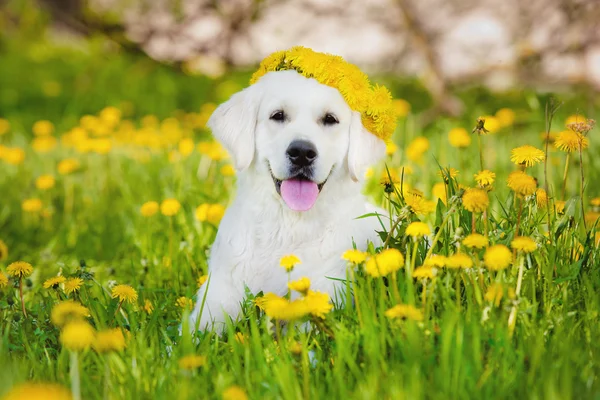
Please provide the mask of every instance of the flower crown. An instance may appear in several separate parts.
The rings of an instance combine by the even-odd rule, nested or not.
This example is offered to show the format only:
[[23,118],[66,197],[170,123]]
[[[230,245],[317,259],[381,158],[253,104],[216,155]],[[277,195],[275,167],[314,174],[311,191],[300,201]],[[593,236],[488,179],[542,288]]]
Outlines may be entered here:
[[294,70],[308,78],[314,78],[320,83],[337,89],[342,95],[350,108],[360,113],[362,122],[366,129],[384,141],[388,141],[396,128],[397,116],[392,100],[391,93],[383,86],[371,84],[367,76],[358,67],[345,61],[342,57],[317,52],[299,45],[290,49],[273,53],[264,59],[250,80],[250,84],[257,82],[261,77],[269,72],[284,70]]

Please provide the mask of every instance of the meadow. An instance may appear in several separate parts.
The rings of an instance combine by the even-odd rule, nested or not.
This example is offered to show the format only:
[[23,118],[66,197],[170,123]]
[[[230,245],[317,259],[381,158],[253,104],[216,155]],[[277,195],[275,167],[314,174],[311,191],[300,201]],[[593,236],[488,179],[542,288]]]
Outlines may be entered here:
[[[385,161],[368,171],[364,194],[391,213],[391,220],[382,220],[382,246],[367,251],[339,254],[348,260],[346,303],[298,314],[275,311],[264,293],[248,293],[243,320],[231,322],[224,334],[179,335],[179,327],[189,313],[199,285],[206,284],[207,258],[220,220],[235,186],[235,172],[225,151],[213,140],[205,124],[215,106],[246,85],[252,71],[235,71],[217,78],[188,74],[145,58],[124,53],[98,38],[77,46],[57,46],[32,24],[15,37],[0,36],[0,332],[0,398],[90,399],[449,398],[600,398],[599,289],[600,146],[593,120],[599,104],[594,93],[579,87],[553,95],[526,88],[496,94],[477,87],[455,88],[466,107],[461,118],[423,118],[432,101],[417,82],[393,76],[373,76],[392,89],[400,119]],[[295,328],[308,319],[316,328],[308,332]],[[277,320],[288,320],[287,329],[281,330]]]

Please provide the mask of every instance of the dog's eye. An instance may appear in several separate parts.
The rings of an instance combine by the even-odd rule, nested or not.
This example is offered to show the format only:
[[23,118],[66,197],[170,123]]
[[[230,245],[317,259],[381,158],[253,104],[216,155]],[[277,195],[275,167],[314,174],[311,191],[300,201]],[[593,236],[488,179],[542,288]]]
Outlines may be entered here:
[[285,120],[285,115],[283,111],[275,111],[270,117],[271,120],[277,121],[281,122]]
[[331,113],[327,113],[322,119],[322,123],[325,125],[329,125],[338,124],[339,122],[336,117],[332,114]]

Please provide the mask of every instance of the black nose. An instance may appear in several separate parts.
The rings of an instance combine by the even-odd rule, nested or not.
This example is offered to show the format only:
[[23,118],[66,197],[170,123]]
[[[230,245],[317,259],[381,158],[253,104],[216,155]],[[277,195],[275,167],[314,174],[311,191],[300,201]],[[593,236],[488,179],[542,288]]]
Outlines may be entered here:
[[291,143],[288,148],[286,153],[291,162],[295,165],[300,167],[309,166],[316,159],[318,154],[315,146],[310,142],[303,140],[296,140]]

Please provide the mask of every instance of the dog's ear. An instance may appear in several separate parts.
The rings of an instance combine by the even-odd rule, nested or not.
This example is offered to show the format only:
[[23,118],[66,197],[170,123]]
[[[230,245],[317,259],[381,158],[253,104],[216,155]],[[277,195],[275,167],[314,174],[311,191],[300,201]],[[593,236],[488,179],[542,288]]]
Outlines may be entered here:
[[347,158],[348,162],[348,167],[352,180],[356,182],[363,179],[366,168],[374,164],[382,158],[385,154],[386,146],[383,140],[366,130],[362,123],[360,113],[353,111],[352,119],[350,127],[348,154]]
[[239,171],[246,169],[250,166],[254,157],[255,147],[255,132],[257,121],[259,105],[262,97],[262,92],[259,86],[255,84],[235,94],[226,102],[220,105],[213,113],[207,122],[207,126],[211,129],[214,136],[227,150],[231,155],[235,168]]

